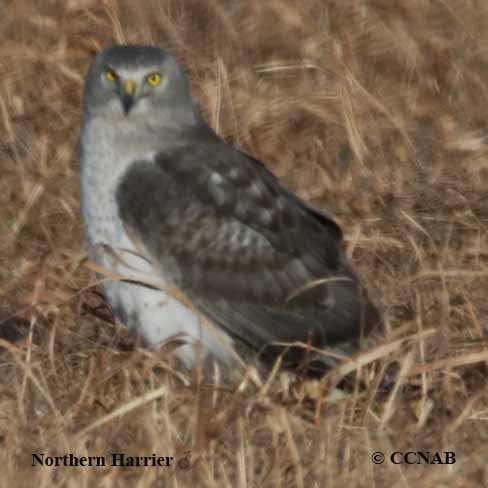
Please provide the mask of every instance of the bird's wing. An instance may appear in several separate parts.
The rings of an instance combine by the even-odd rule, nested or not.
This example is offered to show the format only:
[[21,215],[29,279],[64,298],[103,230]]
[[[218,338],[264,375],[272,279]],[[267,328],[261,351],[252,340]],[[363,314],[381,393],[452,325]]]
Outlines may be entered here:
[[155,266],[167,273],[168,266],[178,270],[174,275],[175,284],[191,297],[201,311],[230,334],[255,351],[272,342],[310,341],[320,347],[358,339],[361,319],[360,290],[355,276],[348,265],[341,249],[341,231],[335,223],[323,214],[307,206],[295,196],[283,189],[261,163],[227,145],[211,132],[193,132],[180,139],[178,144],[158,154],[154,161],[135,161],[120,182],[117,197],[121,219],[147,250]]

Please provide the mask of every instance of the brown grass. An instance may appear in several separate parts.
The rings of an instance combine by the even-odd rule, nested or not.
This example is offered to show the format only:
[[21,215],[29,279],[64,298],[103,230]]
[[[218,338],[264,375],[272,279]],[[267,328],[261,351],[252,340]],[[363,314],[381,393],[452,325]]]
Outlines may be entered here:
[[[7,486],[125,486],[271,486],[315,487],[328,486],[487,486],[488,394],[486,383],[488,308],[488,5],[485,1],[363,0],[150,0],[143,2],[107,0],[27,1],[3,1],[0,18],[0,313],[0,374],[0,484]],[[172,49],[186,64],[194,93],[211,125],[225,138],[266,161],[284,184],[337,218],[345,230],[347,250],[384,312],[387,338],[376,347],[347,362],[317,384],[274,372],[266,377],[252,368],[232,385],[216,386],[174,367],[165,351],[151,352],[134,346],[123,330],[84,312],[102,301],[95,291],[95,275],[83,265],[84,251],[79,206],[78,142],[83,75],[94,54],[112,41],[152,43]],[[192,468],[31,467],[32,453],[91,455],[127,454],[183,457],[190,450]],[[456,451],[455,465],[372,464],[373,451]],[[356,369],[366,384],[331,404],[325,400],[336,380]],[[380,388],[384,375],[395,363],[398,373],[389,392]]]

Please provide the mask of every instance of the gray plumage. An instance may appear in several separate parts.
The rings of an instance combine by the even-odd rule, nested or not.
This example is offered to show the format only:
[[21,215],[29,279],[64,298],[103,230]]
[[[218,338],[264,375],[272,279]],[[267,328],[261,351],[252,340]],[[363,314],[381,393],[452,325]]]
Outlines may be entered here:
[[[197,310],[222,332],[225,344],[201,324],[197,313],[163,291],[148,288],[136,283],[112,282],[105,285],[106,295],[118,318],[151,344],[158,344],[181,332],[202,343],[207,350],[227,364],[233,361],[228,346],[232,344],[239,350],[262,354],[263,359],[273,359],[281,349],[270,345],[277,342],[305,342],[319,348],[327,347],[350,353],[357,348],[360,334],[369,332],[378,321],[377,311],[367,298],[341,247],[342,233],[336,223],[283,188],[262,163],[223,142],[204,121],[192,101],[187,80],[182,68],[172,56],[160,49],[141,46],[114,46],[98,55],[88,73],[85,86],[85,109],[81,148],[82,184],[82,207],[87,237],[94,259],[100,264],[127,277],[149,277],[164,286],[176,287],[188,297]],[[125,253],[123,262],[96,250],[100,244]],[[294,348],[284,357],[289,364],[295,364],[303,358],[303,349]],[[194,349],[189,345],[180,349],[180,355],[189,365],[195,361]]]

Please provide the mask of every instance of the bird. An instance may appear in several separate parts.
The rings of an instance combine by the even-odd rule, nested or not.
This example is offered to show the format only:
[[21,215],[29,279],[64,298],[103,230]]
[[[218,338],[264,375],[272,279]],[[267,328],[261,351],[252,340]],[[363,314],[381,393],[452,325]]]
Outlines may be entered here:
[[334,220],[285,189],[261,161],[224,141],[207,123],[191,94],[189,79],[182,65],[171,52],[154,46],[114,44],[97,54],[85,77],[81,139],[81,208],[90,257],[99,267],[121,278],[104,280],[104,294],[117,320],[123,323],[148,346],[156,348],[178,338],[175,355],[189,368],[195,367],[201,352],[229,369],[250,357],[270,366],[280,357],[285,368],[298,368],[306,362],[311,369],[321,372],[334,366],[338,359],[356,353],[362,341],[380,322],[380,314],[367,293],[344,250],[342,230]]

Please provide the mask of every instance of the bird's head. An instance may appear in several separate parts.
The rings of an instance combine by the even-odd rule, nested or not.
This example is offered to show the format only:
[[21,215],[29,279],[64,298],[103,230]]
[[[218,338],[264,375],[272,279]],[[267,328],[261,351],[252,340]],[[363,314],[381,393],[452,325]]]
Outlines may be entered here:
[[128,117],[137,113],[149,117],[153,116],[161,119],[174,117],[192,119],[195,112],[189,90],[188,81],[183,69],[178,63],[174,57],[161,49],[155,47],[132,45],[115,45],[103,51],[95,58],[86,77],[84,102],[86,114],[93,115],[103,112]]

